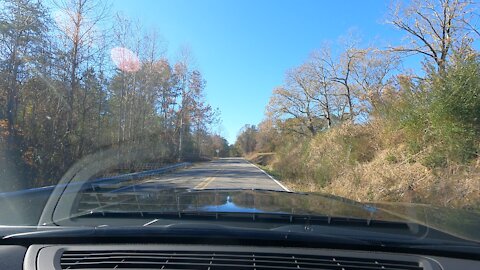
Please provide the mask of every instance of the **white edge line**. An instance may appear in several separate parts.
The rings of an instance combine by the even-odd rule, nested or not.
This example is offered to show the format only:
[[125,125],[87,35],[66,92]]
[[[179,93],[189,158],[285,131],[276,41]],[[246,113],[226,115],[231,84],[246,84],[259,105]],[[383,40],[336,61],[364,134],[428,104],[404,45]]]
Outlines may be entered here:
[[245,162],[246,161],[261,171],[276,183],[282,188],[286,191],[288,192],[292,192],[291,191],[277,180],[269,174],[259,167],[253,163],[248,160],[244,158]]
[[150,225],[158,221],[158,219],[155,219],[151,221],[144,224],[143,226],[145,227]]

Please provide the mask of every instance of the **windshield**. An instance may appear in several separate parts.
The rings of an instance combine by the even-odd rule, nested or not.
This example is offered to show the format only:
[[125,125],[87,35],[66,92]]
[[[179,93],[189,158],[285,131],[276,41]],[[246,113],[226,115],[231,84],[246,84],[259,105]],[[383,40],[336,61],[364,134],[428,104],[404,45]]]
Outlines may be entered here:
[[434,238],[479,243],[480,207],[480,106],[479,8],[475,1],[416,0],[394,1],[223,1],[217,0],[193,1],[1,0],[0,5],[0,224],[2,228],[85,227],[160,226],[197,223],[284,231],[302,227],[303,232],[320,234],[325,226],[332,228],[331,234],[355,236],[346,227],[362,230],[356,237],[425,240],[427,234]]

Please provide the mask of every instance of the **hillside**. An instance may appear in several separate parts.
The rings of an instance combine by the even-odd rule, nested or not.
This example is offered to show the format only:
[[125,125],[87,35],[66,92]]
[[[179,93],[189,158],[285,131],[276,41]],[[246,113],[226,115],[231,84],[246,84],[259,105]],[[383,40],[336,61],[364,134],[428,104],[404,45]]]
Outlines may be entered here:
[[[366,125],[346,125],[334,128],[301,145],[294,146],[288,149],[275,154],[267,153],[252,154],[247,157],[252,161],[264,166],[272,174],[278,178],[292,190],[308,192],[322,192],[336,195],[359,201],[387,201],[425,203],[440,206],[480,210],[480,158],[473,159],[468,164],[450,164],[444,167],[430,168],[424,162],[428,155],[427,150],[412,155],[409,151],[406,138],[397,133],[393,139],[390,134],[383,133],[381,126],[373,124]],[[303,147],[307,152],[300,152]]]

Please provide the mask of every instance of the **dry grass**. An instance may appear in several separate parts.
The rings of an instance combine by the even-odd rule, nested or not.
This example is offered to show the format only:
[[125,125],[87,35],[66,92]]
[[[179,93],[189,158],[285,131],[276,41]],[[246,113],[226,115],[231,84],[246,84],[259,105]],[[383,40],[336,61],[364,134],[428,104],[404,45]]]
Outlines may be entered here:
[[333,129],[311,140],[308,150],[302,157],[298,153],[286,158],[278,156],[270,161],[269,168],[276,170],[275,166],[279,164],[288,164],[303,158],[304,164],[302,173],[292,173],[293,177],[286,177],[282,179],[290,189],[297,191],[318,192],[325,192],[359,201],[395,201],[425,203],[448,207],[473,209],[480,210],[480,158],[468,165],[449,164],[446,168],[431,169],[423,165],[420,161],[424,156],[428,155],[429,149],[413,154],[408,151],[403,134],[394,128],[390,129],[386,124],[374,120],[372,124],[362,126],[358,125],[345,125],[340,128]]
[[264,166],[265,166],[271,163],[274,157],[275,153],[271,152],[267,153],[252,153],[245,156],[245,158],[251,162]]
[[333,179],[329,185],[325,187],[321,191],[361,201],[397,201],[427,203],[440,206],[469,208],[480,209],[480,167],[476,166],[472,167],[452,166],[439,170],[430,170],[418,162],[410,163],[404,160],[393,164],[387,161],[388,150],[384,150],[371,162],[350,167],[339,177]]

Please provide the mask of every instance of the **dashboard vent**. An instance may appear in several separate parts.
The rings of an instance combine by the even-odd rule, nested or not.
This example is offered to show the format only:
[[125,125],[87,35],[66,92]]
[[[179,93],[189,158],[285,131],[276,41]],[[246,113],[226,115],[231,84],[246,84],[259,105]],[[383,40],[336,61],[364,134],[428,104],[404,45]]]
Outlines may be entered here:
[[231,269],[235,270],[240,269],[316,269],[353,270],[368,269],[397,270],[419,270],[423,269],[418,262],[408,261],[389,260],[369,258],[342,257],[307,255],[280,253],[220,252],[198,251],[152,251],[117,250],[113,251],[65,251],[61,258],[61,269],[203,269],[208,270]]

